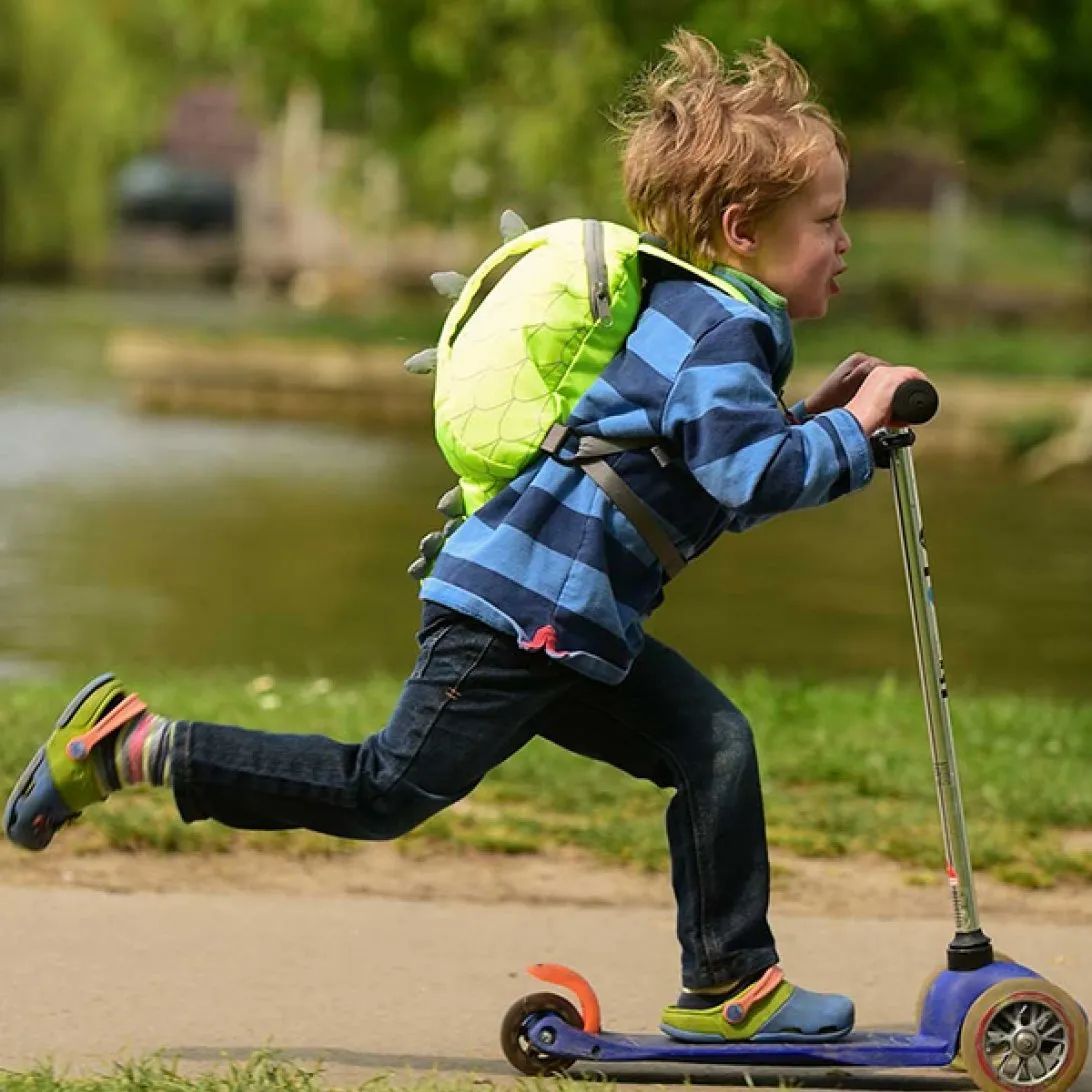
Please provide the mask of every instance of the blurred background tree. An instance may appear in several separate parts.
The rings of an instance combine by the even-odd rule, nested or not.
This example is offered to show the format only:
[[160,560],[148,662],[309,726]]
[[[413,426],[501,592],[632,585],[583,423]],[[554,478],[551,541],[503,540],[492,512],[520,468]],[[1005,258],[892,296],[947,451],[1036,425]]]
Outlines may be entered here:
[[0,5],[0,270],[12,265],[29,270],[66,268],[87,259],[104,242],[107,196],[113,172],[122,157],[138,146],[156,115],[142,77],[146,66],[126,49],[107,16],[109,5],[92,0],[1,0]]
[[436,222],[464,221],[510,202],[537,220],[583,208],[611,216],[621,214],[609,113],[628,79],[658,58],[662,43],[679,24],[706,34],[728,53],[769,34],[802,61],[849,133],[923,134],[957,160],[1012,165],[1031,162],[1063,132],[1086,172],[1092,101],[1085,61],[1092,49],[1092,0],[687,0],[243,0],[0,0],[0,266],[27,268],[75,268],[93,258],[109,220],[113,172],[136,149],[152,142],[174,94],[196,80],[227,77],[245,88],[257,110],[274,117],[292,86],[307,85],[320,91],[328,127],[358,136],[395,166],[406,218]]

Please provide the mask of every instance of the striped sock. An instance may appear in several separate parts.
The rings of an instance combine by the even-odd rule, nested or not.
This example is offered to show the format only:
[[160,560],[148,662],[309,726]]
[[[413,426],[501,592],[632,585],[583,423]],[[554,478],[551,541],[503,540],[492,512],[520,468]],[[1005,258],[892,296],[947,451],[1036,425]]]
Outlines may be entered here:
[[131,785],[144,784],[162,786],[169,783],[171,766],[170,754],[175,722],[150,712],[145,712],[121,728],[93,751],[97,764],[96,769],[104,790],[109,793]]

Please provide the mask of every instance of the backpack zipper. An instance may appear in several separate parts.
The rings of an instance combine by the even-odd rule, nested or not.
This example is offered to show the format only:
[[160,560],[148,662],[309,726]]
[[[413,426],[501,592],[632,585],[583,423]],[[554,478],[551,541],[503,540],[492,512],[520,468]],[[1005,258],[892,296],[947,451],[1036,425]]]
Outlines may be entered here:
[[584,246],[588,283],[588,293],[591,316],[597,321],[609,321],[611,317],[611,308],[605,252],[605,235],[603,223],[597,220],[585,220],[584,225]]

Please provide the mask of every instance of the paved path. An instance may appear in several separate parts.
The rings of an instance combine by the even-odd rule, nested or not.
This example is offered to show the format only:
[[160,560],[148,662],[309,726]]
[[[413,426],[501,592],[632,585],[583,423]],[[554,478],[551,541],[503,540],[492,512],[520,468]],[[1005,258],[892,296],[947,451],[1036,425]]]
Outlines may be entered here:
[[[428,1069],[493,1076],[509,1073],[496,1044],[499,1021],[510,1002],[537,986],[521,969],[534,961],[562,961],[582,970],[598,988],[608,1026],[631,1030],[654,1028],[658,1007],[673,994],[677,959],[670,914],[662,910],[412,902],[375,898],[318,898],[257,895],[111,894],[84,890],[0,888],[0,963],[5,991],[0,1026],[0,1068],[20,1068],[47,1057],[74,1071],[100,1071],[112,1060],[162,1049],[188,1067],[227,1057],[241,1059],[268,1045],[302,1060],[324,1056],[330,1080],[356,1085],[378,1069]],[[799,982],[854,995],[861,1025],[907,1025],[922,981],[940,964],[950,928],[946,922],[785,917],[776,922],[783,962]],[[1092,927],[993,922],[990,930],[999,945],[1092,1006]],[[903,1081],[873,1074],[840,1079],[841,1088],[925,1087],[922,1074]],[[643,1080],[678,1081],[681,1070],[645,1070]],[[732,1076],[729,1070],[695,1072],[700,1083]],[[1086,1071],[1077,1088],[1092,1092],[1092,1071]],[[809,1074],[808,1085],[830,1086],[831,1080]]]

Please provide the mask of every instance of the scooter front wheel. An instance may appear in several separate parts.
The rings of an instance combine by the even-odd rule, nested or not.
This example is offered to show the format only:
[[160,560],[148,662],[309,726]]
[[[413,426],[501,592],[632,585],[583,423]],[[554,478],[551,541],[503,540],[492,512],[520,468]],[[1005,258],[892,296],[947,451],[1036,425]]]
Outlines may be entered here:
[[1087,1057],[1089,1041],[1088,1019],[1079,1006],[1063,989],[1042,978],[1013,978],[996,983],[978,997],[965,1016],[960,1037],[960,1053],[968,1075],[983,1092],[1064,1092],[1080,1076]]
[[581,1015],[570,1001],[559,995],[547,992],[541,992],[526,996],[515,1002],[508,1010],[502,1022],[500,1039],[503,1052],[510,1064],[520,1072],[530,1076],[540,1076],[560,1073],[570,1068],[576,1059],[555,1056],[542,1052],[529,1040],[526,1029],[528,1020],[533,1016],[556,1015],[572,1026],[579,1028],[583,1026]]

